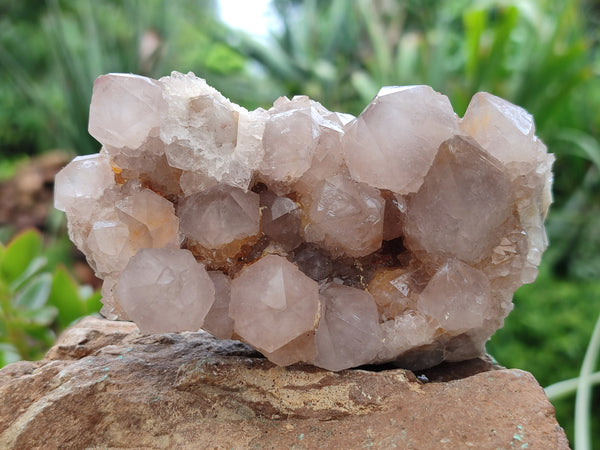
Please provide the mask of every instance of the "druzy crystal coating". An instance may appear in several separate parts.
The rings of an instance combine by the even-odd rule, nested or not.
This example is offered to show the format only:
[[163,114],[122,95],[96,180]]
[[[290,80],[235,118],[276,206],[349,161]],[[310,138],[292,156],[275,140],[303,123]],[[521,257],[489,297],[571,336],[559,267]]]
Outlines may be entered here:
[[143,332],[196,331],[202,327],[220,339],[242,339],[280,366],[303,362],[331,370],[387,362],[415,370],[478,356],[513,307],[512,295],[519,286],[533,281],[547,242],[543,222],[550,204],[553,156],[536,136],[532,117],[523,109],[488,93],[475,94],[462,120],[454,112],[448,98],[427,86],[384,87],[358,117],[329,111],[308,97],[279,98],[270,109],[249,111],[233,103],[193,74],[174,73],[157,81],[136,75],[108,74],[95,80],[88,130],[103,146],[99,154],[76,158],[56,176],[55,207],[66,212],[71,240],[82,250],[99,277],[103,279],[103,314],[110,318],[134,320]]

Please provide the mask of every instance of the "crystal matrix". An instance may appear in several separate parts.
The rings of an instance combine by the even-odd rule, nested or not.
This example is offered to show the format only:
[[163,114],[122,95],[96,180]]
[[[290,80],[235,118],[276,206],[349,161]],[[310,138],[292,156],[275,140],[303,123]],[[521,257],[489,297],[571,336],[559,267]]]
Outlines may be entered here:
[[249,111],[231,102],[197,76],[175,73],[158,81],[134,75],[112,74],[99,77],[94,86],[88,131],[104,145],[99,154],[76,158],[56,176],[55,206],[67,214],[70,235],[103,282],[103,315],[135,321],[143,332],[192,331],[203,328],[221,339],[233,338],[248,342],[280,366],[304,361],[333,371],[370,363],[393,362],[406,368],[419,369],[481,355],[486,340],[499,328],[512,308],[512,294],[521,284],[533,281],[547,241],[542,223],[551,201],[552,157],[535,134],[532,116],[522,109],[488,93],[475,94],[462,120],[454,113],[448,99],[427,86],[384,87],[359,117],[332,112],[305,96],[277,99],[271,109]]

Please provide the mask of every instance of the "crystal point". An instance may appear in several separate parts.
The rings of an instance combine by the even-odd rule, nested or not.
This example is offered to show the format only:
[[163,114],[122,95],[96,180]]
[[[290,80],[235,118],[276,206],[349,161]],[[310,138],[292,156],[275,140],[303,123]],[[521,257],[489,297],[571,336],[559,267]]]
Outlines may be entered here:
[[[116,297],[130,319],[136,322],[143,333],[156,333],[176,331],[196,331],[200,329],[215,299],[215,288],[203,265],[197,262],[189,251],[180,249],[142,249],[132,258],[120,277],[115,290]],[[179,302],[171,303],[172,298],[177,298]]]
[[333,284],[322,291],[321,296],[324,305],[321,319],[315,335],[315,341],[317,349],[316,364],[329,370],[340,370],[368,363],[378,354],[382,345],[382,341],[377,310],[373,297],[367,292],[352,287]]
[[215,187],[204,192],[198,193],[183,199],[178,206],[178,210],[181,220],[181,231],[187,237],[193,239],[206,248],[215,249],[237,240],[256,235],[259,231],[259,196],[252,192],[244,192],[240,189],[224,185]]
[[350,124],[346,132],[343,143],[344,154],[353,178],[378,188],[387,189],[402,195],[418,190],[440,144],[447,139],[458,133],[458,118],[454,112],[448,98],[436,92],[430,86],[408,86],[400,88],[384,88],[354,122]]
[[514,202],[508,172],[499,161],[489,155],[473,141],[462,137],[454,137],[441,145],[434,164],[426,176],[420,190],[408,199],[405,230],[408,246],[416,251],[421,249],[433,257],[454,255],[466,262],[476,263],[488,255],[506,231],[503,225],[511,214],[511,206]]
[[232,280],[230,314],[234,321],[235,332],[252,345],[268,352],[273,352],[302,334],[313,329],[319,312],[318,284],[306,276],[294,265],[279,255],[267,255],[255,263],[245,268]]
[[161,124],[160,115],[165,106],[162,96],[162,88],[159,81],[137,75],[127,74],[111,74],[98,77],[95,82],[90,110],[89,133],[104,145],[116,148],[126,147],[132,149],[139,147],[149,135],[156,133]]

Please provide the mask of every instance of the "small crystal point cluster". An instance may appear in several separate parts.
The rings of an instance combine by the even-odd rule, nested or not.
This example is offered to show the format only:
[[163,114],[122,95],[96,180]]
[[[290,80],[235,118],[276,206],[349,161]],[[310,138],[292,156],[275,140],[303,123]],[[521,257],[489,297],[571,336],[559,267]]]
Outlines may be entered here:
[[455,114],[448,99],[427,86],[385,87],[358,117],[332,112],[305,96],[278,99],[270,109],[249,111],[234,104],[193,74],[174,73],[158,80],[127,74],[107,74],[95,80],[88,131],[104,146],[98,154],[76,158],[56,176],[55,206],[67,214],[70,237],[84,253],[103,283],[104,316],[135,321],[143,332],[208,331],[220,339],[234,338],[249,343],[278,365],[306,362],[331,370],[385,362],[416,370],[480,355],[487,339],[499,328],[512,307],[512,295],[519,286],[533,281],[547,242],[543,222],[550,204],[553,157],[535,134],[532,117],[523,109],[488,93],[475,94],[462,120]]

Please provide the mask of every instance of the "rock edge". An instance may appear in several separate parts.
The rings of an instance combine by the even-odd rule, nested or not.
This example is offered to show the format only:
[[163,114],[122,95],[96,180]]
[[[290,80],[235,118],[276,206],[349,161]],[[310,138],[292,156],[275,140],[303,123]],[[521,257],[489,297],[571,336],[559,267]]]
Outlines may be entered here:
[[520,370],[495,369],[485,360],[473,360],[429,371],[429,382],[410,371],[399,369],[378,371],[346,370],[336,373],[309,366],[277,367],[244,344],[232,341],[218,341],[206,332],[142,336],[134,324],[87,317],[64,332],[43,361],[11,363],[0,371],[0,448],[108,447],[113,448],[361,448],[487,448],[568,449],[569,445],[564,432],[555,420],[554,409],[531,374]]

